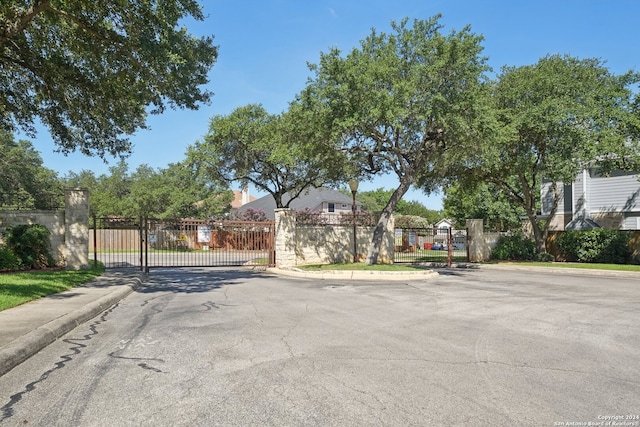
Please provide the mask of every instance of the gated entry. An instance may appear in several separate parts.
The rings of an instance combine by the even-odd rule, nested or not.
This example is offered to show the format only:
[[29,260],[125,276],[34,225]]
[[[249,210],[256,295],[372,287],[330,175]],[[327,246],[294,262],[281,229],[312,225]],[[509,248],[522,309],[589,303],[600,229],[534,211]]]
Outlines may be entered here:
[[94,219],[93,242],[94,259],[103,262],[107,268],[122,267],[131,267],[146,271],[152,267],[221,266],[259,265],[263,266],[274,265],[274,243],[275,227],[274,222],[223,221],[215,220],[171,220],[142,218],[137,220],[131,219],[102,219]]
[[394,257],[394,262],[399,263],[430,262],[447,262],[450,264],[452,260],[468,260],[467,245],[467,230],[458,230],[447,228],[397,228],[395,232]]

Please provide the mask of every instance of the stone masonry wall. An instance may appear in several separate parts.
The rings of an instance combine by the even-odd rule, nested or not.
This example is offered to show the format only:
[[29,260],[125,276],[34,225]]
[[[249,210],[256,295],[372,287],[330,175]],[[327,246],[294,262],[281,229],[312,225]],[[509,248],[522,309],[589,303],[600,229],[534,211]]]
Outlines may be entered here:
[[[354,261],[353,228],[349,226],[333,226],[329,225],[319,226],[296,226],[295,211],[288,209],[276,209],[275,219],[276,223],[276,241],[275,245],[276,257],[276,266],[281,267],[293,267],[297,265],[312,264],[346,263]],[[357,261],[364,261],[375,228],[358,226],[356,230],[357,246]],[[393,263],[393,247],[394,243],[393,224],[390,224],[389,230],[385,233],[379,259],[379,263]]]
[[58,263],[68,269],[80,269],[89,267],[88,258],[89,224],[89,191],[85,189],[67,189],[65,193],[65,209],[51,210],[32,210],[0,211],[0,232],[11,226],[22,224],[39,224],[45,226],[50,231],[51,253]]

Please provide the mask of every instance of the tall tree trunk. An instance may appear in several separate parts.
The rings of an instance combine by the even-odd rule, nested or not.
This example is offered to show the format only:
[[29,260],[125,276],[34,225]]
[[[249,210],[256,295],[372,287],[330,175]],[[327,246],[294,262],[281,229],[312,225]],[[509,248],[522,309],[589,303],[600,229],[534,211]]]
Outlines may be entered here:
[[534,197],[533,189],[528,186],[524,175],[520,175],[521,184],[522,184],[526,213],[531,225],[537,250],[539,254],[547,254],[546,243],[548,234],[549,226],[554,217],[558,207],[560,195],[556,181],[551,183],[551,189],[553,192],[553,202],[548,216],[544,224],[537,215],[536,202],[536,197]]
[[400,183],[399,187],[393,193],[382,212],[374,230],[372,241],[370,243],[366,260],[367,265],[377,264],[380,253],[383,237],[389,221],[394,210],[397,204],[408,190],[413,181],[413,177],[404,176]]

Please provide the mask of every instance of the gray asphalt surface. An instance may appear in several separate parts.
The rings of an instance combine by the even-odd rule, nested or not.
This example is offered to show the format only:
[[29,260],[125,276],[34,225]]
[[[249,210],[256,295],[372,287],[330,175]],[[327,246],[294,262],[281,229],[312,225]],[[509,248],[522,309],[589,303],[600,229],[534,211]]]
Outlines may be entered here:
[[637,276],[592,276],[567,273],[559,275],[541,271],[442,270],[439,277],[407,282],[378,282],[282,277],[246,270],[196,268],[152,271],[148,281],[114,307],[77,328],[0,378],[0,425],[50,426],[191,425],[354,425],[430,426],[449,425],[510,426],[605,425],[609,421],[640,425],[640,365],[640,282]]

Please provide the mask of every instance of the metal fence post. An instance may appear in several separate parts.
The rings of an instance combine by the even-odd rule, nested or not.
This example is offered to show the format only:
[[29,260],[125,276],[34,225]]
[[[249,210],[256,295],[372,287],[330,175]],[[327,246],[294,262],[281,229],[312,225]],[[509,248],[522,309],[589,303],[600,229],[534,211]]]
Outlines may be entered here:
[[452,266],[453,246],[452,228],[450,226],[448,229],[448,239],[447,252],[448,250],[447,259],[447,266],[450,267]]

